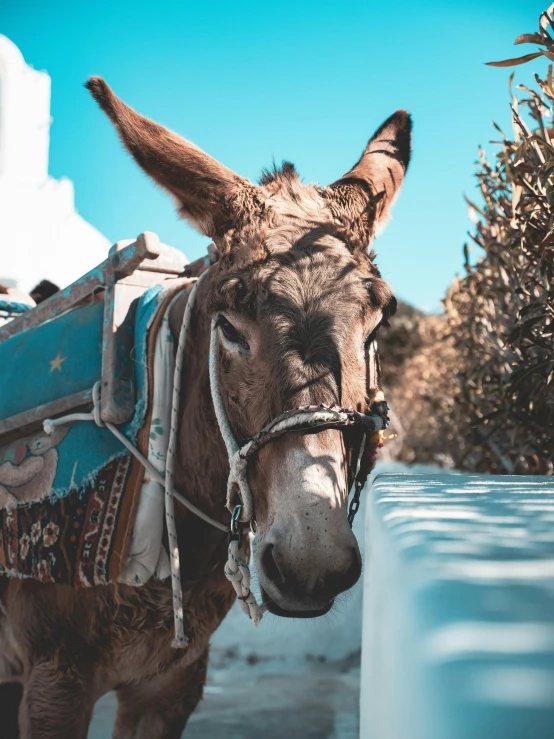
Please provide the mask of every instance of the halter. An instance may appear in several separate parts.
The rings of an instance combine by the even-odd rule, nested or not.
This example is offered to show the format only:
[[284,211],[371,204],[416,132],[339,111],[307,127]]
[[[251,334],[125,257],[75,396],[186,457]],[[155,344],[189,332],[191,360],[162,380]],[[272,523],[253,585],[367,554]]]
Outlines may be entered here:
[[[318,432],[325,429],[342,429],[348,427],[361,427],[362,435],[358,454],[351,471],[355,491],[348,511],[348,521],[351,527],[360,503],[360,495],[369,474],[375,463],[378,448],[382,445],[382,432],[389,424],[387,403],[383,400],[374,403],[370,413],[362,413],[351,408],[342,408],[338,406],[308,405],[287,411],[267,423],[260,431],[240,445],[233,432],[226,413],[219,387],[217,322],[212,318],[211,327],[209,363],[210,388],[217,422],[227,450],[230,468],[227,485],[227,507],[231,513],[231,520],[229,540],[229,557],[225,569],[226,576],[233,583],[241,609],[257,624],[262,617],[263,611],[250,590],[250,573],[242,553],[242,543],[243,531],[249,526],[253,534],[256,529],[253,498],[248,478],[248,463],[265,444],[289,432]],[[377,390],[379,370],[375,341],[368,348],[367,386],[369,390]],[[233,505],[237,492],[241,503]]]

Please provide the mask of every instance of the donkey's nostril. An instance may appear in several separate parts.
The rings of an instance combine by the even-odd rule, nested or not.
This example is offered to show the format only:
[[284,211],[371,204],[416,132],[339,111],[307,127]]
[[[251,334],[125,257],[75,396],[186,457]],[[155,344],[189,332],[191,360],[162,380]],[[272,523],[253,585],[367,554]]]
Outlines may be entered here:
[[261,561],[264,571],[269,580],[275,584],[280,585],[284,584],[284,579],[275,560],[273,552],[274,548],[274,544],[267,544],[262,554]]
[[350,555],[350,560],[349,564],[345,561],[343,569],[330,573],[324,578],[325,590],[328,591],[329,597],[334,597],[352,587],[357,581],[361,573],[361,560],[357,549],[352,548]]

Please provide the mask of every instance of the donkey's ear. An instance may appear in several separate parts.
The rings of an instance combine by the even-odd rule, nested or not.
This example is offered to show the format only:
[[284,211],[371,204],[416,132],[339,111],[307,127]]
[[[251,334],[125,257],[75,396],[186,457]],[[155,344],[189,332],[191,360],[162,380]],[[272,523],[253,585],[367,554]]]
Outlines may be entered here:
[[143,170],[174,197],[177,202],[180,214],[202,233],[216,239],[235,226],[242,215],[248,201],[255,197],[256,186],[222,165],[193,144],[167,129],[140,115],[120,100],[101,77],[91,77],[85,85],[97,102],[113,123],[123,144]]
[[411,117],[405,110],[399,110],[386,120],[369,141],[362,155],[353,168],[330,186],[342,206],[342,210],[351,214],[353,220],[357,221],[364,212],[370,215],[371,221],[370,227],[372,232],[383,222],[401,186],[410,161],[411,149]]

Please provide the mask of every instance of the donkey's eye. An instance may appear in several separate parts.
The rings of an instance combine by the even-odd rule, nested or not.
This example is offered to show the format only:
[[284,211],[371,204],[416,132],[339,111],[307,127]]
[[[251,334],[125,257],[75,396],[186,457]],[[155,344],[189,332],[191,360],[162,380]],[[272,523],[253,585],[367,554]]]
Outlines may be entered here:
[[234,326],[222,315],[219,315],[215,324],[220,327],[225,339],[232,344],[235,344],[248,351],[249,347],[248,343],[242,334],[236,330]]

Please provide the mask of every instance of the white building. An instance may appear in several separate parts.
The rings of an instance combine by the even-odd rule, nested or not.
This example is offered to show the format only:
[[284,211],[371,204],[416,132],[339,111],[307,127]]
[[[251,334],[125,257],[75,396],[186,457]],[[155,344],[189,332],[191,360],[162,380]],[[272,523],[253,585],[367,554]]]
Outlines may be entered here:
[[28,291],[42,279],[48,279],[63,288],[106,258],[110,244],[106,238],[75,211],[73,183],[68,179],[57,180],[48,175],[50,112],[50,76],[45,72],[36,71],[26,64],[20,51],[7,37],[0,35],[0,282]]

